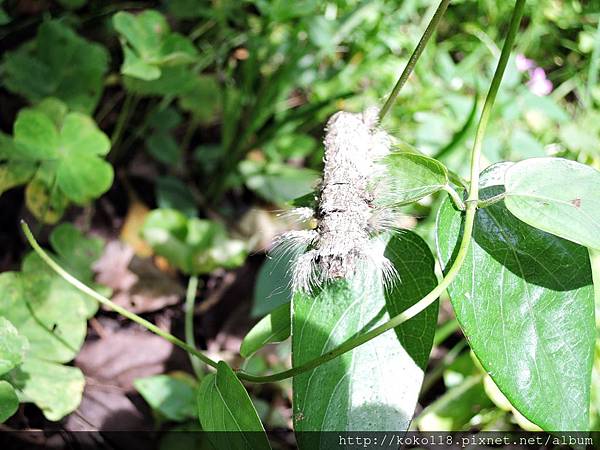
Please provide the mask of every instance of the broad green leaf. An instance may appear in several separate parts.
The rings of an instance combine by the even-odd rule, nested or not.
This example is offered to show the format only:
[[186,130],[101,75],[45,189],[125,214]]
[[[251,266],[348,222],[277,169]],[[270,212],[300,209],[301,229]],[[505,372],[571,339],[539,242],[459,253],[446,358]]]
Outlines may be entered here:
[[61,144],[57,128],[50,117],[40,111],[33,109],[24,109],[20,111],[14,124],[14,141],[17,147],[18,155],[8,155],[34,160],[45,160],[54,159],[59,156],[59,148]]
[[0,380],[0,424],[12,416],[17,410],[19,405],[19,400],[15,392],[13,387],[6,381]]
[[[293,379],[294,396],[293,400],[294,422],[300,449],[330,448],[332,443],[324,441],[325,435],[301,433],[305,431],[353,431],[406,430],[412,419],[423,377],[423,364],[431,348],[436,324],[437,302],[413,319],[400,326],[396,333],[388,332],[341,356]],[[393,289],[384,291],[379,275],[368,264],[351,279],[332,282],[312,294],[296,293],[292,301],[292,366],[298,366],[331,350],[357,334],[363,333],[388,320],[390,316],[405,309],[418,301],[438,283],[434,273],[434,260],[426,244],[411,231],[393,235],[385,252],[399,274]]]
[[21,366],[10,373],[7,379],[15,388],[22,402],[33,402],[40,408],[48,420],[57,421],[76,409],[80,405],[85,382],[82,372],[76,367],[65,366],[35,358],[27,358]]
[[443,189],[448,183],[448,172],[444,165],[433,159],[425,156],[408,152],[398,152],[387,155],[381,163],[385,165],[386,175],[385,179],[386,187],[386,194],[379,202],[388,205],[401,205],[410,203]]
[[16,327],[20,334],[26,337],[30,344],[29,355],[57,362],[67,362],[74,358],[82,344],[86,333],[86,323],[85,310],[81,302],[71,296],[67,296],[64,289],[56,288],[56,285],[60,280],[43,273],[3,272],[0,276],[0,315],[4,316]]
[[507,170],[505,175],[506,197],[505,203],[510,212],[528,224],[535,227],[585,246],[600,250],[600,172],[586,165],[560,158],[533,158],[516,163]]
[[229,366],[224,361],[218,363],[217,374],[211,373],[203,379],[198,392],[198,414],[203,430],[209,432],[229,432],[227,433],[209,433],[209,438],[216,449],[226,448],[233,450],[241,449],[251,450],[271,449],[270,445],[262,424],[246,390]]
[[184,373],[170,375],[158,375],[145,378],[141,378],[134,381],[134,386],[150,406],[162,416],[169,420],[176,421],[183,421],[189,418],[197,417],[196,394],[195,380]]
[[57,183],[63,193],[72,201],[79,204],[84,204],[94,199],[99,197],[109,189],[113,182],[114,174],[112,166],[107,162],[97,157],[80,154],[74,154],[63,159],[62,163],[58,166],[57,175]]
[[90,113],[94,110],[103,90],[103,78],[108,69],[109,54],[104,47],[98,44],[89,42],[79,36],[62,21],[46,21],[39,27],[36,39],[25,44],[15,51],[6,53],[2,63],[3,83],[9,91],[21,95],[31,102],[34,103],[51,96],[59,98],[74,110]]
[[239,163],[239,168],[242,175],[248,188],[255,192],[265,199],[274,203],[283,205],[288,202],[313,191],[318,180],[318,175],[314,170],[297,168],[287,165],[274,163],[266,164],[250,160],[246,160]]
[[[392,317],[399,314],[414,304],[418,300],[428,294],[437,284],[437,279],[434,273],[434,258],[426,243],[417,235],[411,232],[401,232],[400,236],[389,241],[384,254],[393,264],[399,275],[400,281],[386,290],[386,307],[388,314]],[[401,326],[394,329],[400,343],[416,364],[424,371],[427,366],[434,338],[438,314],[438,306],[437,302]]]
[[58,256],[58,260],[62,266],[66,268],[69,272],[88,285],[93,283],[93,277],[92,266],[100,257],[103,250],[104,244],[102,239],[95,237],[85,237],[82,232],[69,223],[64,223],[54,228],[49,238],[51,245]]
[[142,231],[142,235],[156,253],[168,259],[170,263],[174,265],[187,274],[194,274],[209,273],[217,268],[224,268],[228,269],[237,267],[243,263],[247,254],[246,244],[239,240],[229,239],[223,226],[215,222],[186,217],[183,213],[172,209],[158,209],[151,212],[146,219]]
[[285,303],[274,310],[258,322],[248,333],[244,338],[241,344],[240,353],[242,357],[247,358],[264,346],[269,343],[275,343],[280,342],[286,339],[290,336],[291,319],[290,314],[290,303]]
[[24,336],[20,335],[18,331],[11,322],[4,317],[0,316],[0,376],[18,366],[23,360],[29,348],[29,344],[27,340]]
[[293,258],[277,256],[267,256],[258,273],[253,295],[253,305],[251,313],[252,317],[262,317],[274,310],[280,306],[291,301],[292,295],[291,287],[292,283],[292,278]]
[[167,21],[164,16],[157,11],[151,10],[146,10],[136,15],[126,12],[119,12],[113,16],[113,25],[123,38],[124,62],[120,72],[126,75],[146,81],[158,80],[161,76],[161,66],[188,64],[193,62],[197,54],[195,47],[189,39],[177,33],[171,32]]
[[[546,430],[584,430],[588,429],[591,372],[595,331],[590,267],[586,249],[570,242],[529,226],[515,218],[501,202],[477,212],[473,238],[465,263],[449,290],[456,316],[477,358],[502,392],[525,417]],[[447,270],[456,250],[462,224],[462,216],[446,199],[438,215],[437,238],[439,255]],[[488,198],[502,192],[501,181],[508,164],[497,164],[483,173],[481,197]]]
[[55,99],[47,99],[38,106],[21,110],[14,125],[14,145],[3,148],[4,156],[8,161],[26,158],[41,165],[28,188],[27,197],[28,208],[40,219],[48,223],[54,223],[61,215],[66,205],[66,198],[82,205],[100,196],[110,188],[113,180],[113,167],[101,158],[110,150],[110,141],[89,116],[76,112],[65,113],[66,107]]
[[126,47],[124,49],[124,59],[121,71],[123,74],[146,81],[156,80],[161,77],[161,72],[159,68],[145,62],[130,49]]
[[595,316],[597,329],[600,330],[600,251],[592,249],[589,249],[590,261],[591,266],[594,289],[595,303]]

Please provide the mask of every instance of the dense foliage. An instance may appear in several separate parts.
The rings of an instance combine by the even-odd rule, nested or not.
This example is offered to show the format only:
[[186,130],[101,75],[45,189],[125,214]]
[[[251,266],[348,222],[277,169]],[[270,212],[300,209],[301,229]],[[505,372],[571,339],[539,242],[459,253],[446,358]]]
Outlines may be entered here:
[[[0,102],[0,225],[0,421],[20,428],[19,403],[35,403],[48,421],[60,421],[79,407],[85,384],[83,372],[73,360],[97,327],[87,328],[91,317],[114,317],[45,264],[20,237],[19,219],[25,219],[56,261],[74,277],[106,296],[131,290],[110,281],[117,273],[101,276],[118,240],[140,259],[152,257],[158,273],[168,274],[175,300],[153,309],[130,304],[124,308],[134,313],[181,310],[185,282],[188,286],[184,311],[171,332],[218,355],[216,372],[192,356],[192,369],[138,378],[133,385],[153,410],[157,426],[250,431],[281,428],[302,430],[512,430],[600,430],[600,344],[596,338],[600,299],[600,6],[583,0],[544,0],[528,2],[482,145],[478,212],[464,263],[446,292],[417,316],[333,360],[269,387],[242,382],[235,367],[259,377],[290,368],[300,366],[398,315],[428,294],[456,260],[464,223],[471,154],[479,117],[506,35],[515,2],[456,0],[452,4],[383,125],[395,139],[395,152],[385,161],[397,194],[387,202],[402,211],[404,232],[390,235],[386,251],[400,279],[388,290],[366,278],[335,283],[315,293],[291,293],[289,259],[260,257],[276,234],[295,225],[281,210],[314,204],[314,191],[323,163],[323,123],[336,110],[360,111],[385,99],[439,3],[426,0],[394,1],[173,0],[161,2],[49,1],[0,1]],[[218,346],[217,339],[193,324],[225,290],[231,272],[239,278],[232,308],[252,302],[253,326],[234,331],[238,353]],[[251,448],[270,448],[265,436],[249,434]],[[316,443],[299,439],[300,446],[317,449]],[[212,326],[229,334],[222,320]]]

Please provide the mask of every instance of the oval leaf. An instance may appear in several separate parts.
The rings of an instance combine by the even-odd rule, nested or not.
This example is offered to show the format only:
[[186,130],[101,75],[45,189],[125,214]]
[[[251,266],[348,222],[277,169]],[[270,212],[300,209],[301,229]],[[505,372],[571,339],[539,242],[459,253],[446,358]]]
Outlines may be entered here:
[[506,207],[517,217],[532,226],[588,247],[600,250],[600,177],[600,172],[586,165],[560,158],[531,158],[515,164],[506,172],[505,182],[506,188]]
[[0,380],[0,424],[12,416],[16,411],[18,409],[19,401],[14,389],[8,382]]
[[386,193],[381,202],[387,205],[401,205],[411,203],[436,192],[444,188],[448,183],[448,172],[445,166],[436,160],[423,155],[407,152],[397,152],[386,156],[383,161],[386,171],[385,183],[386,187]]
[[196,416],[195,393],[195,380],[185,373],[178,373],[173,375],[167,375],[163,374],[154,376],[137,379],[134,381],[134,385],[137,390],[151,407],[162,416],[169,420],[176,421],[182,421]]
[[[198,392],[198,414],[203,430],[209,432],[208,436],[214,447],[219,449],[224,448],[235,450],[239,449],[250,450],[271,449],[263,426],[246,390],[232,370],[225,362],[221,361],[218,365],[217,372],[208,375],[203,379]],[[228,432],[226,433],[209,433],[211,432]]]
[[[546,430],[586,430],[588,426],[591,374],[595,333],[593,294],[589,261],[585,248],[534,228],[518,220],[500,202],[477,212],[473,240],[464,264],[457,277],[448,289],[457,318],[473,350],[487,372],[516,409],[531,421]],[[449,267],[462,231],[462,216],[446,199],[439,213],[437,227],[438,250],[442,261]],[[481,198],[488,198],[502,192],[502,186],[491,186],[499,178],[497,172],[505,170],[508,165],[500,164],[483,173]]]
[[[415,318],[399,327],[396,332],[400,338],[389,332],[313,370],[293,378],[293,398],[294,420],[299,446],[304,449],[333,448],[334,442],[326,442],[327,433],[302,433],[306,431],[356,431],[407,430],[412,418],[423,377],[423,366],[431,349],[437,314],[436,303]],[[336,347],[351,337],[369,330],[418,301],[438,283],[434,273],[434,260],[426,244],[414,233],[406,232],[394,235],[388,244],[386,254],[397,270],[399,277],[394,288],[384,292],[378,275],[368,268],[350,281],[344,280],[333,282],[312,295],[297,293],[292,300],[292,360],[294,366],[298,366]]]
[[292,294],[291,290],[293,258],[273,257],[267,257],[263,263],[260,269],[257,277],[253,295],[253,305],[251,313],[252,317],[262,317],[281,305],[287,303],[291,302]]
[[245,358],[249,357],[255,352],[267,344],[280,342],[286,339],[290,336],[291,319],[290,314],[290,302],[280,306],[259,321],[247,334],[241,344],[240,351],[241,356]]

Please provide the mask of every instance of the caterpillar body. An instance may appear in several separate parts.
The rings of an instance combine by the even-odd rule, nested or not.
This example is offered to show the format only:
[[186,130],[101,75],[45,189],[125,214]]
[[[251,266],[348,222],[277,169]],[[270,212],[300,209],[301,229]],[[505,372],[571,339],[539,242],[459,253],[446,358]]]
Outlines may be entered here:
[[379,232],[389,228],[390,216],[386,208],[379,207],[376,202],[377,193],[383,189],[381,173],[385,170],[380,162],[390,151],[392,138],[378,126],[378,108],[370,108],[362,113],[337,112],[328,120],[326,128],[323,177],[317,192],[317,205],[315,209],[305,207],[294,210],[290,213],[303,219],[316,218],[316,229],[286,232],[277,239],[276,246],[293,254],[292,288],[296,291],[308,291],[330,280],[352,277],[364,264],[375,265],[382,277],[383,282],[394,281],[395,270],[383,253],[385,245],[376,237]]

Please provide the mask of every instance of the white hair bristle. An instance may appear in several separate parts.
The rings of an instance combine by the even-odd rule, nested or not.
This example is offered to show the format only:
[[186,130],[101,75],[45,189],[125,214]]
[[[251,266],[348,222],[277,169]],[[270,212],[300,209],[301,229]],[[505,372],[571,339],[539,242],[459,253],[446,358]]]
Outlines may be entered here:
[[397,277],[397,273],[390,261],[384,255],[385,241],[378,237],[379,233],[392,227],[398,217],[374,203],[384,172],[378,162],[390,153],[392,138],[378,126],[378,108],[370,108],[362,113],[337,112],[329,119],[326,129],[323,177],[318,191],[316,212],[307,207],[292,209],[288,215],[304,220],[316,218],[316,226],[314,230],[293,231],[282,234],[276,241],[276,249],[286,252],[293,261],[292,286],[294,290],[308,292],[330,280],[352,277],[361,265],[366,264],[377,268],[382,282],[390,286]]

